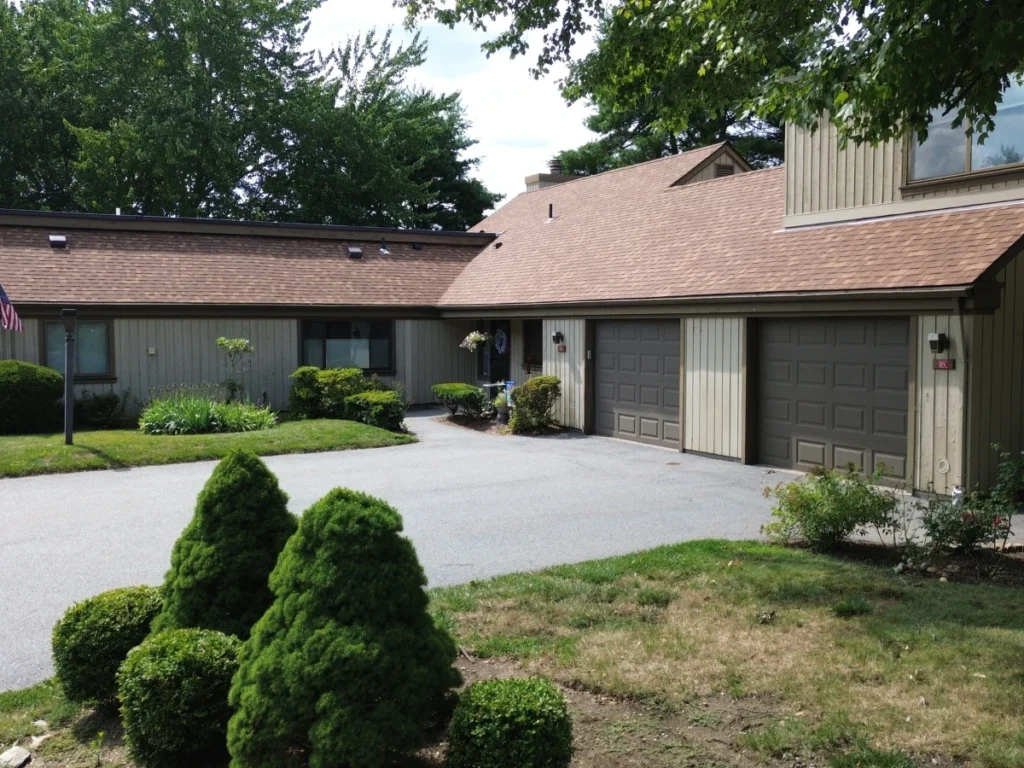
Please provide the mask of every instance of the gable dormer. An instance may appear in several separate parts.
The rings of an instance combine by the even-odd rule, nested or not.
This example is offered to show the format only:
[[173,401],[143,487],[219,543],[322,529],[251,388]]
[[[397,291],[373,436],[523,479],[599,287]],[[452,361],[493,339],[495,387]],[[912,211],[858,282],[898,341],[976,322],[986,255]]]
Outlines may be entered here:
[[840,146],[835,126],[823,115],[814,131],[788,124],[785,149],[786,181],[785,226],[790,227],[927,211],[1024,199],[1024,87],[1014,85],[1005,91],[995,117],[995,129],[982,143],[968,135],[965,127],[952,128],[953,116],[936,111],[927,138],[921,143],[915,135],[873,146],[868,144]]

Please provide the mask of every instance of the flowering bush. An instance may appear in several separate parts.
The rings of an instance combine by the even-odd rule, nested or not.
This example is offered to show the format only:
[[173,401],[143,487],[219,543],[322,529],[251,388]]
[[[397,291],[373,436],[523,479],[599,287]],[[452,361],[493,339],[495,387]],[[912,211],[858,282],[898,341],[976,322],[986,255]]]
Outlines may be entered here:
[[478,331],[473,331],[467,335],[460,345],[460,347],[468,350],[471,352],[475,351],[478,347],[489,342],[491,339],[491,335]]
[[922,514],[921,522],[933,550],[939,551],[957,548],[964,552],[971,552],[984,545],[990,545],[1007,539],[1011,532],[1010,526],[1011,518],[1005,506],[991,497],[975,492],[966,495],[961,503],[935,499]]

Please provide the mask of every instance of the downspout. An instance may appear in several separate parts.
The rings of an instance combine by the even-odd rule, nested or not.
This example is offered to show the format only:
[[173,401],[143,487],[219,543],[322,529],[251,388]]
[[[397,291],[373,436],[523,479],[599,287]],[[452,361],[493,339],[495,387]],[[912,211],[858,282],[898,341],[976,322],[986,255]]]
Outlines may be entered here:
[[968,343],[963,309],[964,298],[954,298],[954,310],[958,318],[959,324],[963,363],[963,399],[965,412],[964,427],[964,438],[961,453],[961,487],[966,490],[968,486],[968,478],[969,456],[972,440],[971,424],[974,416],[970,401],[970,381],[971,375],[970,354],[971,344]]

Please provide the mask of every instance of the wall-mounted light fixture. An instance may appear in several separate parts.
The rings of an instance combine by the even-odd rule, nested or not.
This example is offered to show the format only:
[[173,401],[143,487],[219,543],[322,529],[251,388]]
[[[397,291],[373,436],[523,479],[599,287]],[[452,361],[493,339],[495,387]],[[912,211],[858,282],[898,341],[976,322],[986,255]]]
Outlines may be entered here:
[[930,349],[933,354],[940,354],[949,349],[949,340],[947,335],[943,333],[928,333],[928,341]]
[[557,345],[562,344],[564,340],[564,334],[560,331],[555,331],[552,335],[552,342]]

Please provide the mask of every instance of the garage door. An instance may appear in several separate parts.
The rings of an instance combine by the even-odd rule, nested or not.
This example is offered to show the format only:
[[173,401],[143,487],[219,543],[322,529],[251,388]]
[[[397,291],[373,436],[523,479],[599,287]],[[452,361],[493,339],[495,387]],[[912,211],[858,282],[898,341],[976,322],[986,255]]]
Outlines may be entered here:
[[814,319],[762,321],[759,326],[759,360],[758,423],[759,458],[762,463],[805,470],[818,466],[841,467],[851,464],[872,470],[884,463],[890,476],[906,478],[910,349],[908,320],[898,318],[884,319]]
[[679,391],[680,321],[601,321],[596,326],[596,407],[595,430],[598,434],[675,448],[679,448]]

